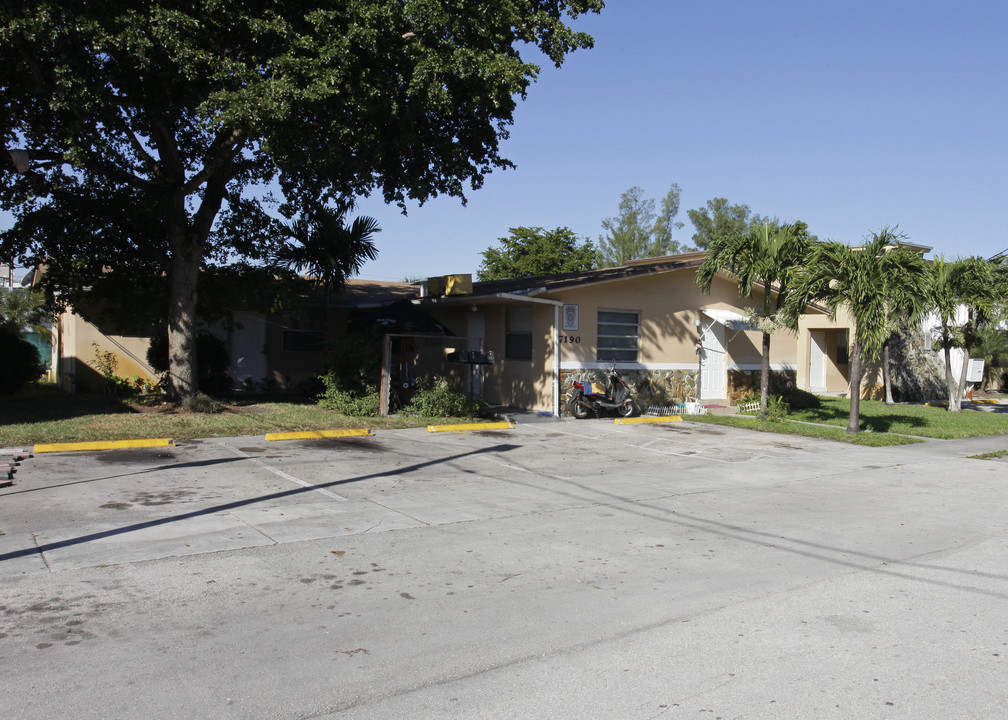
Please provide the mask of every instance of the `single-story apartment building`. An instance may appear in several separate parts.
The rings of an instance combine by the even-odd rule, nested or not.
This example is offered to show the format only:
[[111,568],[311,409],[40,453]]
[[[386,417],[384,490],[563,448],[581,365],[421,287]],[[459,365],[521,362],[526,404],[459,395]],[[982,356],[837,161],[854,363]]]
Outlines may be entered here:
[[[575,379],[601,379],[612,362],[631,385],[641,409],[691,399],[707,404],[728,404],[759,385],[761,334],[745,324],[745,309],[761,299],[739,298],[735,281],[726,274],[716,277],[709,294],[700,293],[695,276],[706,255],[701,251],[633,261],[620,267],[536,277],[472,283],[472,293],[435,295],[428,293],[414,301],[477,349],[493,350],[496,362],[482,367],[482,395],[492,403],[560,413]],[[771,339],[771,368],[779,383],[822,393],[847,392],[847,351],[851,325],[845,316],[831,321],[823,308],[809,308],[802,318],[798,333],[778,332]]]
[[[325,344],[367,325],[392,335],[390,364],[395,382],[437,375],[455,377],[458,385],[498,405],[561,413],[576,379],[603,380],[611,362],[630,383],[641,410],[691,400],[710,405],[728,405],[759,386],[762,335],[744,322],[747,309],[761,302],[761,288],[754,298],[740,298],[734,278],[718,274],[708,295],[700,292],[695,279],[705,253],[697,252],[636,260],[619,267],[489,282],[472,282],[468,276],[443,276],[419,285],[350,279],[341,294],[308,296],[299,306],[278,314],[245,309],[232,312],[229,321],[206,328],[226,342],[231,358],[230,373],[238,388],[294,389],[324,373]],[[790,387],[822,394],[848,394],[848,352],[853,325],[846,312],[831,320],[823,307],[810,306],[800,318],[797,333],[782,330],[771,337],[771,359],[775,391]],[[65,389],[96,389],[103,379],[93,366],[96,351],[112,352],[118,360],[118,375],[158,378],[145,360],[149,338],[97,327],[69,311],[54,326],[53,365]],[[468,366],[450,361],[457,350],[492,351],[493,364]],[[882,380],[877,368],[868,368],[861,395],[878,396]],[[941,362],[938,353],[919,351],[920,359],[900,357],[919,376],[923,364]],[[413,306],[416,316],[403,321],[402,304]],[[926,392],[941,388],[931,382]]]

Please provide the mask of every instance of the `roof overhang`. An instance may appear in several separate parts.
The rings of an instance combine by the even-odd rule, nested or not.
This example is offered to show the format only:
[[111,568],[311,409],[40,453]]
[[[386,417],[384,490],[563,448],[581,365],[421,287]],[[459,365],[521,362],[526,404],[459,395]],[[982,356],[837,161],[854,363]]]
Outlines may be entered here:
[[745,316],[735,311],[729,310],[701,307],[700,310],[702,314],[730,329],[739,330],[752,330],[756,329],[750,324]]

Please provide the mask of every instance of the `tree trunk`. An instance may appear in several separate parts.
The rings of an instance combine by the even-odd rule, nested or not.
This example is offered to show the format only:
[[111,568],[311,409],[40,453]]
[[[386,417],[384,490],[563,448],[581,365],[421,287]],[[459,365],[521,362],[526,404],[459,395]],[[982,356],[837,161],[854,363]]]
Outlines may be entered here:
[[762,332],[762,339],[761,376],[760,387],[760,408],[758,417],[761,419],[766,419],[767,413],[769,384],[770,362],[770,334],[766,332]]
[[896,404],[892,392],[890,356],[890,339],[886,340],[883,345],[882,364],[882,369],[885,392],[885,404],[890,407]]
[[196,352],[197,300],[197,286],[203,259],[203,253],[214,221],[221,207],[227,183],[233,171],[231,159],[241,146],[240,141],[234,151],[228,155],[206,182],[199,207],[190,220],[185,210],[185,194],[179,190],[171,198],[172,213],[169,228],[170,246],[172,250],[168,324],[169,372],[170,393],[176,399],[185,399],[198,393],[198,373]]
[[850,359],[850,409],[849,424],[846,432],[854,434],[859,433],[859,409],[862,374],[862,360],[861,345],[859,340],[855,339],[851,344]]
[[964,399],[970,356],[969,349],[964,346],[963,353],[962,366],[960,370],[960,376],[955,383],[955,401],[953,410],[953,402],[950,395],[949,407],[949,411],[954,412],[960,412],[962,400]]
[[958,383],[954,377],[951,366],[950,335],[947,331],[943,333],[943,352],[945,363],[945,369],[946,383],[948,394],[948,412],[960,412],[960,400]]
[[197,286],[202,254],[188,243],[181,251],[174,254],[171,272],[168,325],[169,373],[169,395],[176,400],[194,396],[198,391],[198,372],[195,349],[196,327]]

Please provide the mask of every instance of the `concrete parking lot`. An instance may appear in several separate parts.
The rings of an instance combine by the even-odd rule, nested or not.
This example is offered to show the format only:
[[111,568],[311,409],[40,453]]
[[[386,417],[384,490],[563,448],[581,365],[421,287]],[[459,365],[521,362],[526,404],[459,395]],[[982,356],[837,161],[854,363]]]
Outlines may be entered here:
[[519,423],[511,430],[437,434],[422,430],[380,431],[374,437],[266,443],[262,437],[210,439],[159,448],[39,455],[22,462],[13,487],[0,490],[0,665],[4,677],[0,703],[10,718],[144,718],[844,718],[1001,717],[1008,700],[1008,463],[966,457],[1008,447],[1006,436],[875,449],[692,423],[617,425],[608,420]]

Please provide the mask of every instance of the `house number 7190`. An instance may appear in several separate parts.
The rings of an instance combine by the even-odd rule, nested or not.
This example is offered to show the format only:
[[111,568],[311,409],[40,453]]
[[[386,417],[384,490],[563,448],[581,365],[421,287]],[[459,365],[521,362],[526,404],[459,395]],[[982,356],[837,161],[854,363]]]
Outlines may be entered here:
[[563,335],[559,337],[561,343],[570,343],[579,344],[581,341],[581,336],[567,335]]

